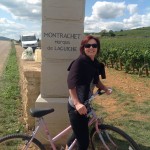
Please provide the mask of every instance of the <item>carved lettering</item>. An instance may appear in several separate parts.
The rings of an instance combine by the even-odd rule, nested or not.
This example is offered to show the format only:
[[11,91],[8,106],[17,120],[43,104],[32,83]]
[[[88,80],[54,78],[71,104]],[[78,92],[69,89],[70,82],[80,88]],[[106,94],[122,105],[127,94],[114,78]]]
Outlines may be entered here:
[[[43,38],[48,38],[49,40],[49,42],[51,46],[47,46],[47,50],[52,51],[64,51],[73,52],[77,51],[77,47],[74,47],[71,42],[75,40],[79,40],[81,36],[81,34],[69,33],[61,33],[57,32],[59,33],[47,32],[49,33],[44,32],[43,36],[45,37]],[[54,40],[51,40],[52,39]]]
[[68,33],[51,33],[53,32],[45,33],[44,31],[44,38],[60,38],[60,39],[64,38],[69,39],[80,39],[81,35],[82,34]]

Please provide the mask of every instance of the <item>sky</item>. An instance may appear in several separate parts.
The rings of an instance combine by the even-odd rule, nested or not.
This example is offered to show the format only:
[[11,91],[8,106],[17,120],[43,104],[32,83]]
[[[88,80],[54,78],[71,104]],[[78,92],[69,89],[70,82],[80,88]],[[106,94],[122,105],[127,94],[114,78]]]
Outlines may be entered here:
[[[100,32],[103,30],[107,30],[107,31],[111,30],[116,31],[131,29],[150,26],[150,0],[104,0],[106,1],[98,0],[85,0],[86,4],[85,5],[84,31],[85,32]],[[41,0],[0,0],[0,36],[2,36],[14,39],[19,40],[19,36],[22,34],[35,33],[39,39],[40,37],[41,39],[41,25],[42,21],[41,16]]]

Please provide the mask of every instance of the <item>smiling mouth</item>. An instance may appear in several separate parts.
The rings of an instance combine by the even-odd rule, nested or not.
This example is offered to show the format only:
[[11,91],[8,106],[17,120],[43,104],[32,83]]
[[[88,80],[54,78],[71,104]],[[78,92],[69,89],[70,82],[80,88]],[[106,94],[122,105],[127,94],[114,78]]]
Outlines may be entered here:
[[95,53],[95,51],[94,50],[90,50],[87,52],[91,53]]

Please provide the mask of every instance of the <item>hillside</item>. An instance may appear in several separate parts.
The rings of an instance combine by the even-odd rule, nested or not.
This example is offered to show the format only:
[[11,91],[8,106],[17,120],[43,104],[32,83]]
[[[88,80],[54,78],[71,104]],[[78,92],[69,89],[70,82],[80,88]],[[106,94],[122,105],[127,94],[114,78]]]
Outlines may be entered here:
[[150,27],[142,27],[144,28],[140,28],[129,30],[124,30],[113,32],[117,35],[115,36],[120,36],[135,37],[150,37]]
[[127,38],[132,37],[130,38],[135,37],[145,37],[147,38],[148,37],[149,39],[150,35],[150,27],[141,27],[143,28],[139,28],[127,30],[113,31],[114,30],[107,31],[109,30],[103,30],[100,32],[94,33],[96,32],[90,33],[85,33],[83,34],[87,35],[91,34],[97,37],[101,37],[105,38],[106,36],[106,38],[111,37],[117,37],[121,38],[119,37]]
[[0,40],[8,41],[12,39],[6,37],[0,36]]

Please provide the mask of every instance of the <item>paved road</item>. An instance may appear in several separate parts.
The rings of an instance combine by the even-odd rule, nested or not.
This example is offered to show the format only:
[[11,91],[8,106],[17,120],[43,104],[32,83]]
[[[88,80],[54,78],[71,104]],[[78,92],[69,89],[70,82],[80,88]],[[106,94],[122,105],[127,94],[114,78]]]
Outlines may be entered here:
[[9,41],[0,41],[0,75],[2,73],[4,65],[6,61],[6,60],[11,48],[11,42]]

